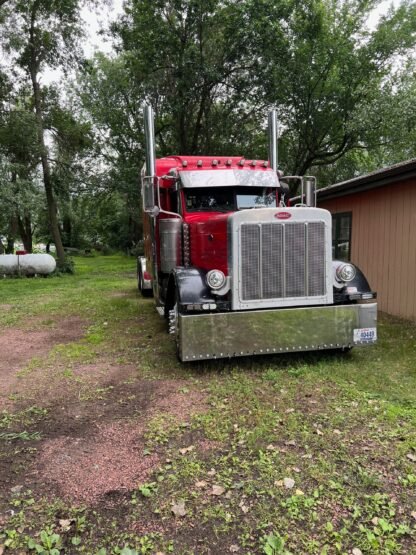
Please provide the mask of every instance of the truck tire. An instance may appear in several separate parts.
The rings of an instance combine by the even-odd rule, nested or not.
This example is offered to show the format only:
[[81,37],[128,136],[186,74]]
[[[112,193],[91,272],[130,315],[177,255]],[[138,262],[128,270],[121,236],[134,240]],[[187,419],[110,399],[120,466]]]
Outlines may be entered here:
[[175,287],[175,294],[173,307],[169,310],[168,315],[168,329],[169,333],[173,338],[175,342],[176,348],[176,352],[177,358],[181,361],[179,346],[179,335],[180,331],[179,326],[179,319],[178,296],[177,292]]

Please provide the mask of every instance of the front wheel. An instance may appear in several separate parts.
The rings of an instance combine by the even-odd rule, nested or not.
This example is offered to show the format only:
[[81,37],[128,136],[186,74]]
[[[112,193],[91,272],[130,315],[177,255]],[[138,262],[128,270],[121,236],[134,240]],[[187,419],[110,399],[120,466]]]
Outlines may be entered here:
[[168,330],[170,335],[174,338],[176,346],[176,353],[179,360],[181,360],[180,347],[180,329],[179,310],[177,298],[178,298],[176,290],[175,289],[175,294],[174,303],[173,307],[168,311]]

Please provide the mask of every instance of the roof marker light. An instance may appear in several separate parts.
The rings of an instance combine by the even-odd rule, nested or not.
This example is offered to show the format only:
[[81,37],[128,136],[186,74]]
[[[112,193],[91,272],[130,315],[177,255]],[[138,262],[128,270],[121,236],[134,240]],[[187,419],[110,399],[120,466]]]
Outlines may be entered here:
[[245,160],[243,159],[241,159],[238,163],[239,166],[244,166]]
[[231,166],[232,164],[232,160],[230,159],[229,158],[226,162],[227,167],[228,166]]
[[263,163],[263,167],[267,168],[268,166],[268,161],[264,161]]
[[255,167],[257,163],[255,160],[253,160],[250,165],[253,167]]
[[184,160],[183,162],[182,160],[182,165],[183,167],[187,167],[188,165],[188,161]]
[[213,160],[212,162],[212,166],[217,166],[218,164],[218,160]]
[[202,160],[198,160],[197,165],[199,167],[203,166],[202,165]]

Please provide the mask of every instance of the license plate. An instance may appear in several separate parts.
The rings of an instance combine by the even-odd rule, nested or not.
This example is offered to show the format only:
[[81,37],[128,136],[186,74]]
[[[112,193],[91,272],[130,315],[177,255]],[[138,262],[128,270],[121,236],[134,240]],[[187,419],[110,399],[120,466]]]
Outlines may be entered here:
[[376,341],[377,339],[377,328],[361,328],[359,329],[354,329],[354,343],[371,343]]

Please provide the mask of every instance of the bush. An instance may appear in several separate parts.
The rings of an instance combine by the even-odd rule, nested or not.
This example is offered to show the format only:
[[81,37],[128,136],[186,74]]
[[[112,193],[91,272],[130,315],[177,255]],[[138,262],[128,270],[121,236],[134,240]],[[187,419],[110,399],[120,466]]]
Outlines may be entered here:
[[102,249],[101,250],[101,254],[105,256],[106,256],[110,255],[114,253],[113,249],[107,245],[103,245]]
[[144,255],[144,244],[142,240],[140,241],[138,241],[133,247],[129,249],[128,254],[136,258],[140,256]]
[[57,264],[56,273],[63,274],[75,274],[75,270],[74,261],[68,256],[67,255],[62,263],[57,260]]

